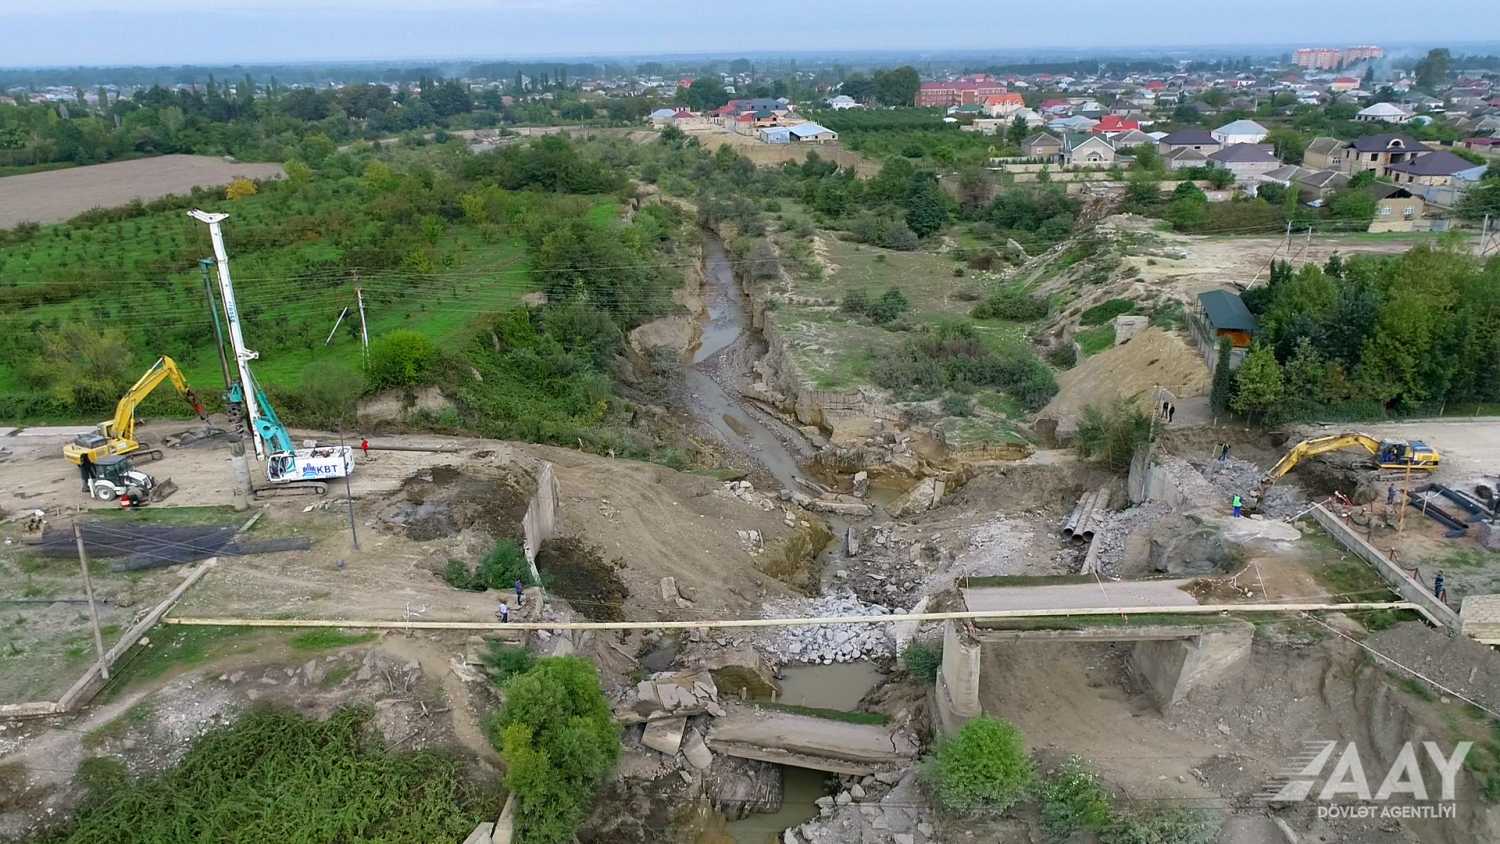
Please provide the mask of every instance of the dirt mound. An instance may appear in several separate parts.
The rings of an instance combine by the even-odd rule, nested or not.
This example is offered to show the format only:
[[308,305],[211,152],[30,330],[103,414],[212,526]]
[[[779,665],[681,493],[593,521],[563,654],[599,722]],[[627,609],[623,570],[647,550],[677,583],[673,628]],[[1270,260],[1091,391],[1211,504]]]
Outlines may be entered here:
[[399,532],[416,541],[426,541],[455,535],[469,528],[477,528],[496,538],[520,536],[521,524],[529,499],[529,492],[515,479],[503,476],[480,476],[452,466],[443,465],[411,475],[402,485],[399,500],[385,508],[378,517],[378,523],[387,530]]
[[1148,328],[1126,343],[1088,358],[1072,369],[1058,376],[1059,391],[1040,415],[1059,419],[1078,416],[1087,405],[1107,403],[1119,398],[1150,402],[1155,387],[1162,386],[1180,399],[1207,394],[1212,378],[1200,355],[1178,337],[1156,328]]

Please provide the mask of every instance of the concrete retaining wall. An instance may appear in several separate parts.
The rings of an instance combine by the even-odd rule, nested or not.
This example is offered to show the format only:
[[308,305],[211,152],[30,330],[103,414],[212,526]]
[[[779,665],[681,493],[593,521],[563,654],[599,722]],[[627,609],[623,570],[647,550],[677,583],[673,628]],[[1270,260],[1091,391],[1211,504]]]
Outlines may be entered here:
[[1316,521],[1325,528],[1337,542],[1372,565],[1389,586],[1405,600],[1423,606],[1437,622],[1456,634],[1461,630],[1459,615],[1443,602],[1437,599],[1424,585],[1413,578],[1357,533],[1353,527],[1321,505],[1314,505],[1311,512]]
[[537,476],[537,488],[529,504],[522,523],[526,558],[534,581],[540,584],[540,578],[535,563],[536,556],[542,543],[553,536],[555,532],[558,510],[558,484],[550,462],[544,462]]
[[982,714],[979,696],[981,646],[979,642],[962,629],[957,621],[947,621],[945,627],[942,664],[936,686],[938,723],[945,735],[954,733],[970,720]]

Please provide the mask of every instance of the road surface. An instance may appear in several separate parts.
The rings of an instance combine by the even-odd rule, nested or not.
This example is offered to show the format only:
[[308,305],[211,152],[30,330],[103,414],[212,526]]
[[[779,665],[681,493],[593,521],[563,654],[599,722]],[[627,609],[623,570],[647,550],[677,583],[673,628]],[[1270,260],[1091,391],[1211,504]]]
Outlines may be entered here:
[[[1347,427],[1366,432],[1380,439],[1419,439],[1436,448],[1443,458],[1441,466],[1434,476],[1434,480],[1463,485],[1483,476],[1500,476],[1500,417],[1453,417],[1449,418],[1376,425],[1354,424]],[[1323,429],[1325,434],[1339,426]]]
[[963,593],[967,607],[971,611],[1041,610],[1093,609],[1091,608],[1193,606],[1199,602],[1182,589],[1192,581],[1185,579],[1003,587],[984,587],[964,589]]

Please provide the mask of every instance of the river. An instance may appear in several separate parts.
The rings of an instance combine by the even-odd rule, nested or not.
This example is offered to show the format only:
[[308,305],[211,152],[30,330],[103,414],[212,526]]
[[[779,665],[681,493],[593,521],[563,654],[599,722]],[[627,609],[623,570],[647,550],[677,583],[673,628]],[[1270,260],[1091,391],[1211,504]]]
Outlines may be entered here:
[[726,388],[748,372],[750,363],[765,352],[764,340],[751,327],[748,300],[741,289],[721,240],[705,232],[704,286],[703,291],[706,313],[700,341],[684,371],[690,413],[710,428],[730,448],[743,453],[762,466],[783,488],[800,489],[795,479],[801,475],[799,448],[801,436]]

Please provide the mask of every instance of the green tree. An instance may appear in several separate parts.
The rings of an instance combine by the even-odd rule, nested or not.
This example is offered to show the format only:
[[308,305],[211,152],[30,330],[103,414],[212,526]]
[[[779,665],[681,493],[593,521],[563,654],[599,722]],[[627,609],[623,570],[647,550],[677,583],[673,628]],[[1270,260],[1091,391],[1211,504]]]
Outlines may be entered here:
[[1128,467],[1137,449],[1151,440],[1151,420],[1136,403],[1122,399],[1107,407],[1091,404],[1085,407],[1078,424],[1076,439],[1080,456],[1087,460],[1098,462],[1115,471],[1123,471]]
[[1231,368],[1231,341],[1226,338],[1220,338],[1218,345],[1216,360],[1211,387],[1210,400],[1211,406],[1216,414],[1224,414],[1229,410],[1234,391],[1234,377]]
[[1127,182],[1125,193],[1125,204],[1126,208],[1143,209],[1153,208],[1160,201],[1160,193],[1158,185],[1158,177],[1154,174],[1143,171],[1131,172]]
[[933,176],[927,173],[918,173],[913,176],[904,203],[906,224],[920,237],[927,237],[939,231],[950,220],[947,199]]
[[1435,92],[1446,83],[1451,68],[1451,52],[1446,48],[1435,48],[1430,50],[1424,58],[1418,61],[1415,67],[1416,82],[1418,86],[1430,92]]
[[873,76],[877,100],[880,104],[890,106],[913,106],[920,86],[920,78],[915,69],[909,66],[903,66],[889,70],[876,71]]
[[1495,220],[1500,220],[1500,178],[1491,178],[1490,174],[1500,172],[1495,165],[1491,165],[1486,172],[1485,178],[1464,193],[1456,208],[1456,214],[1463,219],[1477,222],[1488,216],[1492,218],[1492,226],[1500,226]]
[[1007,140],[1011,146],[1020,149],[1023,145],[1030,132],[1029,126],[1024,116],[1018,114],[1013,119],[1007,130]]
[[1263,417],[1277,408],[1283,397],[1284,391],[1281,369],[1271,348],[1264,344],[1255,344],[1236,373],[1236,390],[1232,405],[1237,412]]
[[599,685],[594,666],[576,656],[540,659],[529,671],[512,678],[506,686],[505,707],[489,726],[490,740],[503,755],[507,765],[506,784],[516,799],[516,830],[518,844],[564,844],[572,839],[575,829],[592,808],[595,793],[613,767],[619,754],[619,732]]
[[1035,780],[1035,768],[1025,748],[1022,733],[1012,724],[1003,720],[982,716],[969,722],[953,737],[940,740],[935,750],[924,762],[920,773],[941,809],[960,815],[991,815],[1003,813],[1024,798]]
[[677,101],[695,111],[704,111],[716,109],[726,104],[730,98],[721,81],[716,77],[705,76],[695,79],[687,88],[678,90],[676,96]]
[[56,402],[70,410],[80,412],[102,412],[113,408],[134,379],[130,369],[132,359],[124,331],[90,322],[66,322],[57,329],[40,333],[41,352],[34,360],[28,372],[29,380],[43,387]]
[[398,329],[376,339],[370,343],[367,375],[370,388],[374,390],[425,383],[437,358],[436,348],[428,337],[415,331],[404,329]]

